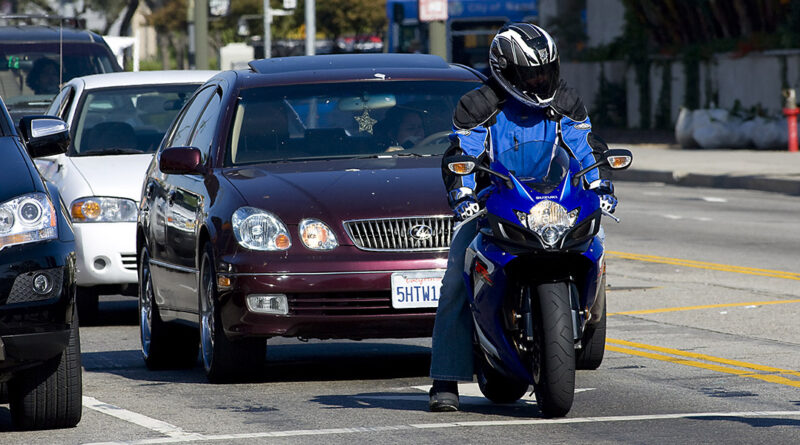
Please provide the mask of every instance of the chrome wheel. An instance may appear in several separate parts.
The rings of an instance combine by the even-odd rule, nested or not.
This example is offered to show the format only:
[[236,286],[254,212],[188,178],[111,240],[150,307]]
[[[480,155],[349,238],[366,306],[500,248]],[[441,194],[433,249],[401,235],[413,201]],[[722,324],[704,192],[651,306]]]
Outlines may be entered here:
[[201,268],[200,324],[201,352],[204,367],[207,373],[211,369],[213,361],[214,349],[215,319],[215,311],[214,298],[215,294],[214,281],[214,276],[211,261],[208,254],[205,254],[202,259]]
[[150,354],[152,334],[153,306],[153,290],[152,281],[150,273],[149,257],[147,249],[143,249],[141,254],[140,265],[139,304],[139,319],[140,331],[141,349],[143,355],[146,361]]

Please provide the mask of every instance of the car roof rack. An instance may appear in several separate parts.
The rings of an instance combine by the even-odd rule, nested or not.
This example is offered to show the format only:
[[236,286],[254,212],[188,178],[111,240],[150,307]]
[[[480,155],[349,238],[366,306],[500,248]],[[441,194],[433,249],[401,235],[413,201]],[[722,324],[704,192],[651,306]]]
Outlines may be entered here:
[[86,29],[86,19],[83,18],[41,14],[8,14],[6,15],[0,15],[0,26],[36,25],[43,26],[68,26],[80,29]]

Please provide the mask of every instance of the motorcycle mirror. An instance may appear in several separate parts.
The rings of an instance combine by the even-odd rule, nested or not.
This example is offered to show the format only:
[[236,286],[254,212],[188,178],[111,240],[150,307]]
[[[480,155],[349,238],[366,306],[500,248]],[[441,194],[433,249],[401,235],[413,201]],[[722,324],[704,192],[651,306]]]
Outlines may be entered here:
[[626,169],[631,165],[633,156],[630,150],[624,149],[609,149],[604,152],[601,159],[590,166],[576,173],[572,180],[573,186],[577,186],[580,178],[588,172],[600,166],[607,165],[613,169]]
[[477,161],[474,157],[461,155],[463,156],[450,156],[444,160],[448,170],[457,175],[461,175],[462,176],[472,174],[477,168]]
[[609,167],[613,169],[624,169],[630,166],[632,162],[632,154],[629,150],[623,149],[609,149],[604,154],[606,159],[607,159]]

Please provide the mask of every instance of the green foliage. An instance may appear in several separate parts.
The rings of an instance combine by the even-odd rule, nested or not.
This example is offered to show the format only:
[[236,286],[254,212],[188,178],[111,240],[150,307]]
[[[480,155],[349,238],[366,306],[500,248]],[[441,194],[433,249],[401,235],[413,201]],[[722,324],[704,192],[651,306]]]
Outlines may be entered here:
[[601,63],[601,70],[599,78],[599,87],[594,101],[594,107],[590,113],[592,122],[595,125],[603,127],[625,127],[627,117],[626,100],[626,90],[624,82],[610,82],[606,79],[605,70]]
[[660,63],[662,76],[661,83],[661,87],[655,112],[655,124],[656,128],[667,129],[672,128],[671,110],[672,76],[672,65],[671,61],[665,61]]

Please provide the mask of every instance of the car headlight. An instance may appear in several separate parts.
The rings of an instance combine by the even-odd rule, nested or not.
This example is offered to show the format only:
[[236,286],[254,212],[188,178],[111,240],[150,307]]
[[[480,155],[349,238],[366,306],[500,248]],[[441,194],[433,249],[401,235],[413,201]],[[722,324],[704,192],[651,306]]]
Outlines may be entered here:
[[43,193],[30,193],[0,204],[0,249],[8,246],[57,238],[57,216],[54,208],[48,196]]
[[538,203],[531,209],[529,213],[517,212],[518,217],[523,226],[538,234],[547,246],[552,246],[557,243],[570,228],[573,227],[578,217],[580,209],[578,208],[569,212],[561,205],[553,201],[543,200]]
[[136,204],[133,200],[122,198],[100,197],[85,197],[74,200],[70,207],[71,220],[76,223],[105,222],[135,222],[137,219],[137,208]]
[[287,228],[276,216],[269,212],[251,207],[241,207],[234,212],[232,216],[233,232],[239,244],[248,249],[267,251],[274,251],[285,250],[291,247],[291,242]]
[[299,227],[300,238],[303,244],[310,249],[317,250],[330,250],[338,247],[338,242],[334,233],[326,224],[321,221],[314,219],[305,219],[300,222]]

